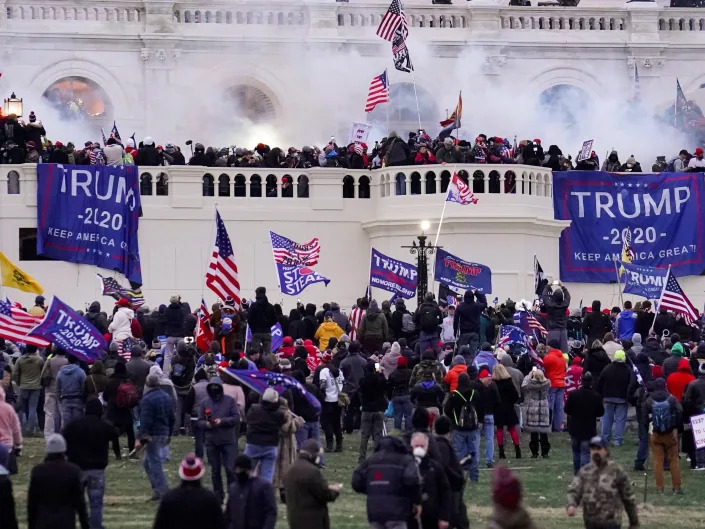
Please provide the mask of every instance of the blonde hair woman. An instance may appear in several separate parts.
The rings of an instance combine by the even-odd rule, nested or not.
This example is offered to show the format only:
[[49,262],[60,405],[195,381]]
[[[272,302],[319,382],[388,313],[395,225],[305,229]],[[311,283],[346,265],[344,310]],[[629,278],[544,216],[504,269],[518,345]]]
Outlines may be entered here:
[[533,458],[537,458],[540,443],[542,457],[547,458],[550,450],[548,435],[551,429],[551,425],[548,398],[550,383],[540,369],[535,367],[525,378],[522,384],[522,392],[524,397],[523,416],[525,417],[524,430],[531,433],[531,439],[529,445]]
[[517,459],[521,458],[521,452],[519,434],[517,430],[517,425],[519,421],[516,411],[515,406],[520,397],[510,375],[504,366],[498,363],[493,370],[492,377],[497,387],[499,393],[500,401],[495,412],[496,439],[499,449],[499,459],[505,459],[504,444],[504,430],[506,426],[515,448],[515,456]]

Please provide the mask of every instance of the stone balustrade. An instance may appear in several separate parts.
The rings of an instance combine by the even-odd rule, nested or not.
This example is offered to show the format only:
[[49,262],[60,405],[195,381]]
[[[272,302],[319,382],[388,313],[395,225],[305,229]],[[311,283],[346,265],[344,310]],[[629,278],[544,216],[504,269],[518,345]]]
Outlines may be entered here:
[[29,2],[25,0],[10,0],[5,3],[6,19],[13,21],[35,21],[39,20],[48,21],[89,21],[126,24],[143,22],[144,18],[143,2],[137,1],[113,2],[83,2],[60,0],[52,0],[41,2]]

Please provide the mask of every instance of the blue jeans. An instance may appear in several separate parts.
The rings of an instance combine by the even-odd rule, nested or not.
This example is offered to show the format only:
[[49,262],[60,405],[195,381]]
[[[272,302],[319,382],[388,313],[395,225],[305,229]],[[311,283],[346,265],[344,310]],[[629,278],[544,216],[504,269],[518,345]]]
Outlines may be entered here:
[[88,501],[90,509],[90,516],[89,520],[91,529],[103,529],[103,511],[105,487],[105,470],[93,469],[95,470],[84,470],[82,473],[82,484],[88,497]]
[[267,481],[271,483],[273,479],[274,468],[278,452],[278,446],[257,445],[246,443],[244,454],[250,457],[255,464],[259,463],[259,476]]
[[[305,422],[302,428],[296,431],[295,435],[296,439],[297,446],[297,450],[300,450],[304,442],[309,439],[314,439],[320,443],[320,423],[317,421],[308,421],[310,422]],[[324,459],[321,455],[321,464],[324,464]]]
[[603,440],[610,442],[613,424],[615,425],[614,440],[614,445],[618,446],[622,444],[623,436],[626,424],[628,407],[627,403],[617,403],[604,401],[604,406],[605,412],[602,418],[601,433]]
[[411,418],[413,410],[409,395],[404,395],[400,396],[394,396],[392,400],[394,415],[394,428],[398,430],[402,430],[402,421],[404,421],[406,431],[411,431],[412,427],[411,422]]
[[233,482],[235,477],[234,474],[235,460],[238,454],[238,447],[236,443],[230,443],[222,445],[207,445],[206,449],[208,457],[208,462],[211,468],[211,477],[213,489],[216,496],[222,502],[225,496],[222,480],[221,467],[225,469],[226,478],[228,489]]
[[417,346],[419,354],[423,354],[429,347],[437,352],[437,348],[439,339],[439,333],[428,333],[421,330]]
[[548,396],[549,409],[552,414],[552,431],[557,432],[562,431],[563,420],[564,416],[564,400],[565,388],[550,388]]
[[21,389],[20,387],[18,397],[17,406],[16,408],[18,412],[21,424],[24,426],[23,431],[26,433],[33,433],[37,425],[37,406],[41,390]]
[[639,423],[638,426],[638,436],[639,440],[636,458],[634,463],[635,467],[643,467],[645,464],[648,457],[649,447],[649,441],[648,424],[643,424]]
[[73,398],[69,399],[60,400],[61,424],[64,429],[72,420],[83,417],[84,413],[84,404],[82,399],[76,399]]
[[581,441],[575,438],[571,437],[571,445],[573,460],[574,473],[577,474],[579,470],[590,462],[589,440]]
[[470,358],[466,357],[466,361],[467,365],[472,364],[477,353],[479,346],[479,334],[472,332],[470,333],[464,333],[460,334],[456,343],[458,351],[460,351],[460,348],[465,345],[468,345],[470,349]]
[[485,414],[482,430],[486,445],[485,450],[485,459],[487,464],[494,463],[494,451],[495,429],[494,417],[493,414]]
[[143,466],[154,492],[161,497],[168,491],[168,485],[167,478],[164,472],[163,465],[163,448],[167,446],[168,436],[152,436],[145,449],[143,460]]
[[472,455],[472,461],[463,467],[469,469],[469,476],[471,481],[476,482],[479,480],[479,472],[478,457],[480,438],[480,429],[468,431],[453,431],[452,438],[452,446],[459,460],[461,460],[469,455]]

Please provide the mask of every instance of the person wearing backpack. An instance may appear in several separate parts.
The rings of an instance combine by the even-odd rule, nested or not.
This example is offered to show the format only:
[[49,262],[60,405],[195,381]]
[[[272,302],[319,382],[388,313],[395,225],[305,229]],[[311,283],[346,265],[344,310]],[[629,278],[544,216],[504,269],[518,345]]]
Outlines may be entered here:
[[669,462],[673,494],[683,494],[681,487],[681,477],[678,456],[678,440],[677,429],[682,419],[683,411],[680,402],[666,391],[666,381],[662,378],[656,378],[652,383],[652,388],[645,404],[645,412],[647,419],[651,424],[650,444],[653,456],[653,462],[657,493],[664,493],[664,459]]
[[133,452],[135,445],[135,437],[133,424],[132,409],[139,401],[139,395],[136,388],[128,376],[125,363],[121,361],[116,364],[113,372],[103,393],[103,398],[107,407],[107,420],[114,425],[118,431],[118,435],[112,442],[113,451],[117,460],[122,459],[119,442],[119,436],[126,433],[129,452]]
[[185,434],[186,430],[186,424],[184,406],[184,402],[190,390],[195,370],[196,363],[194,358],[195,354],[192,343],[191,347],[183,340],[178,340],[176,348],[178,353],[173,357],[169,377],[174,386],[177,395],[176,406],[176,424],[175,431],[181,434]]
[[462,466],[468,470],[471,482],[479,481],[479,460],[480,426],[484,420],[484,390],[474,387],[469,375],[462,372],[458,377],[458,385],[456,390],[451,393],[444,407],[444,415],[449,418],[452,426],[452,446]]
[[443,317],[442,313],[438,305],[434,300],[434,296],[432,292],[427,292],[424,297],[424,301],[417,310],[416,317],[416,328],[420,330],[419,339],[417,343],[417,353],[424,353],[428,348],[432,349],[437,353],[439,337],[439,327],[442,323]]
[[463,302],[461,302],[455,312],[453,322],[454,332],[457,337],[457,344],[458,349],[464,345],[469,345],[470,349],[470,356],[473,360],[480,344],[480,338],[481,324],[480,320],[482,312],[487,308],[487,301],[484,294],[476,291],[468,289],[464,294]]
[[407,310],[404,299],[399,298],[395,300],[395,309],[391,316],[391,326],[390,330],[396,341],[403,337],[408,340],[414,335],[416,328],[412,314]]

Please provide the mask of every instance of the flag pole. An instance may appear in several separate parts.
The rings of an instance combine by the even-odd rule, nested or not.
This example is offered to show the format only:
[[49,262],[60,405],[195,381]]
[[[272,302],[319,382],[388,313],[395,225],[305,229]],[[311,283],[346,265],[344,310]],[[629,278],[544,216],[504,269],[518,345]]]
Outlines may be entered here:
[[281,291],[281,286],[279,278],[279,271],[277,265],[276,258],[274,253],[274,249],[272,243],[272,239],[271,237],[272,233],[270,229],[270,247],[272,251],[273,262],[275,269],[275,275],[277,282],[279,290],[279,291],[283,293],[282,289]]
[[[665,279],[664,282],[661,293],[659,297],[658,304],[660,307],[663,296],[663,293],[666,288],[671,272],[671,266],[669,263],[667,274]],[[654,317],[649,333],[650,334],[653,332],[657,313],[656,312],[657,308],[655,306],[654,308],[655,312]]]
[[421,121],[419,104],[418,99],[416,86],[415,79],[414,70],[412,69],[411,71],[412,81],[414,92],[417,112],[418,124],[418,128],[421,129]]
[[[458,115],[456,116],[458,120],[459,126],[456,130],[456,141],[459,142],[459,130],[461,127],[462,122],[461,119],[460,115],[459,115],[461,112],[460,108],[456,107],[458,111]],[[458,105],[460,105],[460,101],[462,100],[462,89],[459,93],[459,100]]]
[[620,307],[624,306],[622,291],[621,282],[621,278],[619,272],[619,270],[617,264],[617,260],[613,259],[613,262],[615,269],[617,281],[618,290],[620,302]]
[[390,79],[387,72],[387,69],[385,69],[385,76],[387,80],[387,88],[389,96],[389,99],[386,104],[386,129],[387,138],[389,135],[389,107],[391,103],[391,84]]

